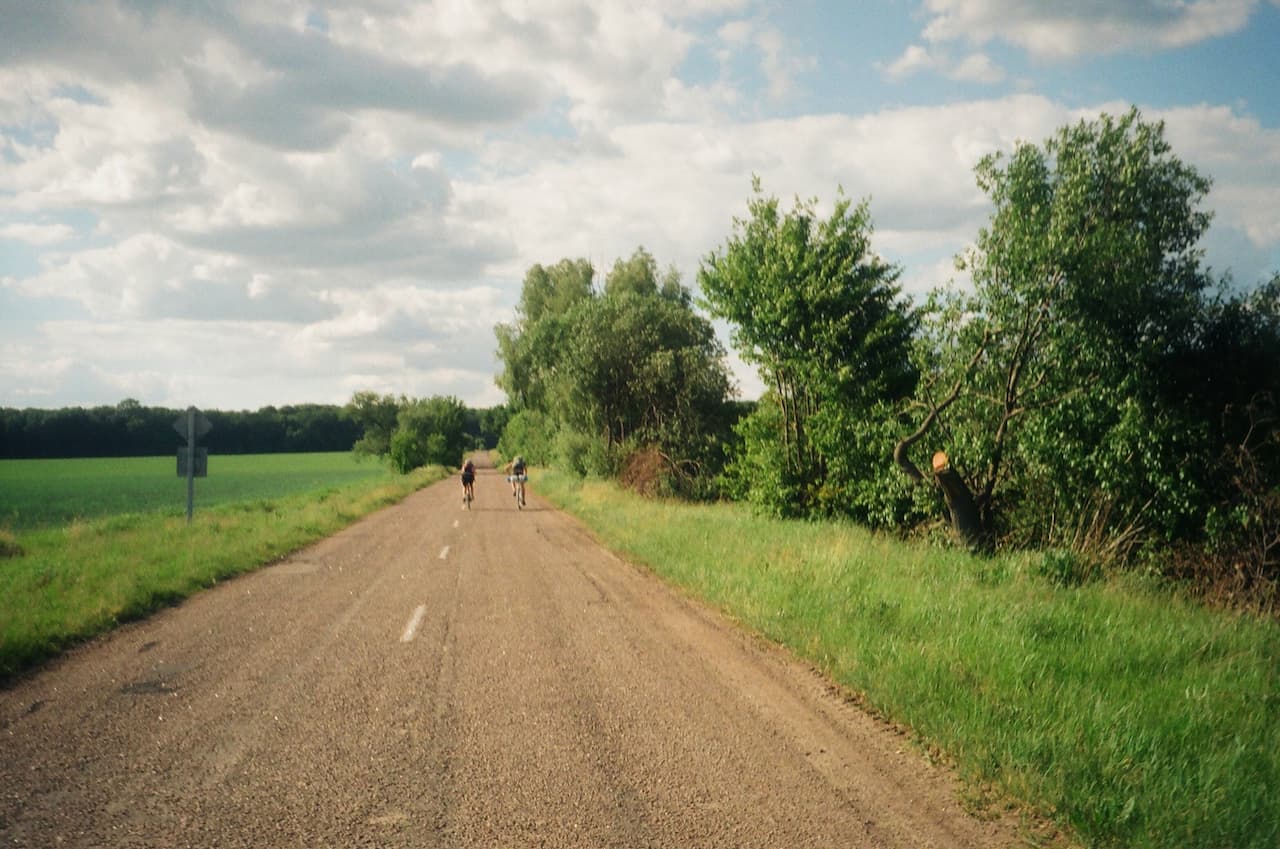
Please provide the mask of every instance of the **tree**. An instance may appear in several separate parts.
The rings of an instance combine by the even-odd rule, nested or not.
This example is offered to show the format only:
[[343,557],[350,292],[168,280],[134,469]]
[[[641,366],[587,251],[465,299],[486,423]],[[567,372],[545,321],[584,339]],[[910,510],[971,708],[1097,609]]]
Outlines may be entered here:
[[549,268],[536,264],[526,273],[515,324],[498,324],[495,328],[503,369],[496,381],[506,393],[510,404],[515,411],[526,408],[543,409],[546,405],[546,393],[567,332],[562,319],[573,305],[594,296],[593,284],[594,269],[586,259],[564,259]]
[[[788,213],[781,213],[777,199],[764,196],[756,178],[747,220],[735,219],[733,236],[702,262],[698,281],[713,315],[729,320],[733,341],[745,360],[759,365],[769,390],[755,415],[773,423],[775,445],[759,444],[760,427],[746,426],[740,466],[760,480],[752,499],[779,512],[863,513],[850,494],[860,479],[880,474],[878,456],[888,456],[889,442],[863,438],[877,404],[895,401],[911,393],[916,379],[909,355],[916,319],[897,284],[900,269],[884,261],[871,248],[872,223],[867,202],[854,206],[841,192],[828,219],[819,219],[816,199],[800,202]],[[773,476],[758,476],[761,461],[782,464]]]
[[466,431],[467,411],[462,402],[451,396],[435,396],[406,403],[398,413],[396,429],[390,440],[389,453],[393,467],[403,474],[423,465],[460,466],[465,450],[469,447]]
[[1174,156],[1159,124],[1145,123],[1133,109],[1120,119],[1108,116],[1062,129],[1041,146],[1020,143],[1010,155],[991,154],[976,166],[977,181],[995,206],[989,224],[959,264],[971,272],[973,292],[935,292],[918,358],[928,376],[917,398],[921,426],[900,442],[894,457],[912,479],[926,480],[907,453],[925,435],[948,446],[935,479],[942,487],[959,533],[975,544],[1012,531],[1031,541],[1071,538],[1090,528],[1118,533],[1143,524],[1169,534],[1190,511],[1197,487],[1186,472],[1202,455],[1199,427],[1178,403],[1178,362],[1193,345],[1207,285],[1198,244],[1210,217],[1198,208],[1210,182]]
[[657,443],[667,453],[684,458],[702,455],[701,445],[728,394],[729,384],[721,347],[709,322],[694,313],[684,302],[663,297],[656,286],[637,289],[607,286],[605,296],[580,303],[568,317],[572,331],[559,364],[562,380],[558,406],[564,423],[572,428],[601,438],[608,453],[627,443]]
[[691,305],[691,297],[687,289],[681,284],[679,271],[673,265],[660,275],[656,259],[644,247],[639,247],[628,260],[617,260],[605,280],[604,292],[605,296],[618,296],[627,293],[643,296],[659,296],[666,300],[686,306]]
[[499,445],[526,444],[525,456],[552,451],[572,469],[611,474],[625,453],[643,445],[656,445],[673,466],[704,461],[730,387],[722,350],[708,321],[694,313],[692,299],[673,268],[660,274],[656,260],[641,247],[629,259],[616,261],[599,293],[589,286],[589,263],[565,260],[548,270],[536,265],[526,276],[517,322],[496,328],[504,370],[499,380],[517,411]]
[[403,398],[398,400],[390,394],[379,396],[376,392],[365,390],[356,392],[345,408],[345,413],[363,429],[363,436],[353,445],[353,451],[357,454],[369,455],[383,457],[390,451],[391,438],[397,426],[397,420],[402,404],[408,401]]

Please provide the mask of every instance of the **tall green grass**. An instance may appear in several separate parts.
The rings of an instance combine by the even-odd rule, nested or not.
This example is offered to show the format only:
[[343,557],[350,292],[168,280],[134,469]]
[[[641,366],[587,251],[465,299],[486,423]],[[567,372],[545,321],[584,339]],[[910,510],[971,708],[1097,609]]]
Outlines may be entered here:
[[539,491],[581,518],[603,541],[671,582],[811,661],[886,717],[910,727],[926,747],[946,753],[977,798],[991,791],[1055,822],[1087,845],[1176,849],[1280,846],[1280,627],[1273,621],[1207,610],[1137,581],[1062,588],[1039,577],[1030,558],[983,559],[933,547],[910,545],[845,525],[773,521],[735,505],[696,506],[643,500],[601,483],[583,483],[551,473],[539,478]]
[[[176,456],[159,457],[51,460],[0,460],[0,526],[15,530],[46,527],[124,513],[159,512],[185,515],[187,500],[186,478],[178,478]],[[209,458],[209,477],[195,480],[195,509],[261,498],[271,498],[332,487],[356,481],[385,478],[390,474],[384,464],[356,457],[349,452],[258,455],[217,455]]]
[[178,601],[221,580],[255,568],[339,530],[364,515],[402,499],[412,491],[447,475],[438,467],[403,476],[384,473],[333,485],[333,478],[320,472],[312,490],[270,498],[250,497],[197,510],[188,526],[184,512],[133,512],[4,534],[0,539],[7,554],[0,557],[0,682],[39,664],[73,644]]

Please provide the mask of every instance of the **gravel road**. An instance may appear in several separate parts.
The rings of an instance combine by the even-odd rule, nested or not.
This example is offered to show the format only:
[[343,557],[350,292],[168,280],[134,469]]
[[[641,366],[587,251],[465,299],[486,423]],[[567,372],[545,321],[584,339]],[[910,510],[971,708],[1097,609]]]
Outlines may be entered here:
[[7,847],[872,847],[997,847],[1022,845],[1009,822],[976,820],[961,809],[953,776],[930,765],[897,733],[858,711],[816,674],[600,548],[581,526],[537,497],[536,477],[522,513],[496,470],[480,470],[473,509],[463,511],[457,479],[439,483],[282,562],[227,583],[81,648],[0,693],[0,846]]

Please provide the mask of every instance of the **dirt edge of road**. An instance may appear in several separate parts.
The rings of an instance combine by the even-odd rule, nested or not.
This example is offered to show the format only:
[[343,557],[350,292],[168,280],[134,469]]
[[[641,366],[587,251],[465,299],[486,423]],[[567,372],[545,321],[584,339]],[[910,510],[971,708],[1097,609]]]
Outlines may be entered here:
[[946,788],[957,809],[974,822],[990,825],[993,832],[1015,833],[1020,845],[1057,849],[1080,849],[1083,845],[1048,817],[990,784],[977,785],[962,778],[954,760],[942,749],[915,731],[910,725],[893,718],[872,704],[865,694],[841,684],[817,663],[796,653],[792,648],[755,630],[749,624],[637,560],[608,546],[593,529],[578,517],[557,505],[557,509],[581,532],[620,565],[662,589],[668,597],[709,628],[727,632],[766,661],[834,725],[848,729],[852,740],[864,745],[874,740],[874,747],[929,785]]

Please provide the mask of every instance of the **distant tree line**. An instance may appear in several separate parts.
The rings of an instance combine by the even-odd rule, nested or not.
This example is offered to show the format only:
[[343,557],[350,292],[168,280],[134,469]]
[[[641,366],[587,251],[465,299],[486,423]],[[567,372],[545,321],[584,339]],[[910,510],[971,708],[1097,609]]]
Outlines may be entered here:
[[[145,406],[132,398],[111,406],[28,409],[0,408],[0,456],[7,459],[154,456],[172,453],[184,441],[173,425],[186,410]],[[213,427],[199,442],[215,454],[234,454],[347,451],[361,435],[361,427],[346,414],[342,406],[307,404],[277,407],[270,406],[254,411],[200,410]]]
[[[145,406],[133,399],[126,399],[113,406],[73,407],[54,409],[28,409],[0,408],[0,459],[157,456],[173,453],[184,440],[173,427],[186,410]],[[215,454],[248,454],[351,451],[366,435],[366,422],[354,414],[351,406],[305,404],[276,407],[268,406],[255,411],[201,410],[213,427],[199,442]],[[483,423],[493,417],[491,413],[459,407],[459,432],[468,447],[495,447],[501,427],[486,429]]]
[[[994,211],[957,262],[971,282],[939,287],[920,304],[905,298],[897,282],[902,270],[874,254],[870,208],[840,196],[826,216],[812,199],[785,211],[755,183],[747,214],[698,269],[704,318],[673,270],[663,273],[644,249],[612,267],[599,287],[590,262],[576,258],[528,269],[515,321],[495,328],[510,416],[498,447],[581,473],[614,476],[645,491],[744,500],[779,516],[840,518],[909,535],[942,530],[973,549],[1028,548],[1044,552],[1042,569],[1054,579],[1071,584],[1141,564],[1228,597],[1243,597],[1280,610],[1280,275],[1247,288],[1206,268],[1201,240],[1212,216],[1201,208],[1210,181],[1174,155],[1160,123],[1146,123],[1136,110],[1062,128],[1041,144],[1025,143],[983,159],[974,172]],[[767,389],[756,404],[735,403],[710,319],[725,320],[740,357],[758,367]]]

